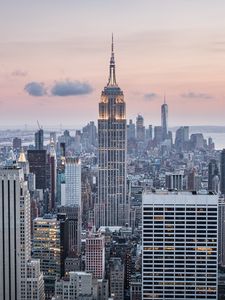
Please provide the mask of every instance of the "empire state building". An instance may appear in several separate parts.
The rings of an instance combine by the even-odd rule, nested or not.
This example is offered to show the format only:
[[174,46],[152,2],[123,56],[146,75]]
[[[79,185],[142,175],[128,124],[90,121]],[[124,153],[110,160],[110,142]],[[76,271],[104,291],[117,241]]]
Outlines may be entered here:
[[95,225],[98,229],[101,226],[122,226],[128,223],[129,208],[126,189],[126,155],[127,151],[126,124],[126,106],[123,93],[116,81],[115,67],[114,50],[113,37],[112,42],[111,56],[109,70],[109,77],[107,85],[102,92],[99,107],[98,132],[98,198],[95,207]]

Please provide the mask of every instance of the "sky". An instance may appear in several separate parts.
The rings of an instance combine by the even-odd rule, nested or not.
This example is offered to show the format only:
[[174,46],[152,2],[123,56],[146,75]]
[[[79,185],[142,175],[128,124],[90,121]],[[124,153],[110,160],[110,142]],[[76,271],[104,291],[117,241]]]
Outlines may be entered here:
[[96,121],[98,117],[98,105],[102,89],[107,84],[112,31],[114,35],[117,82],[123,91],[127,105],[127,119],[135,119],[138,113],[144,116],[145,124],[160,125],[160,107],[163,102],[164,94],[169,107],[169,126],[190,125],[225,125],[225,0],[219,0],[70,0],[47,0],[41,1],[19,0],[0,0],[0,126],[13,126],[36,125],[36,119],[43,126],[67,126],[79,127],[92,120]]

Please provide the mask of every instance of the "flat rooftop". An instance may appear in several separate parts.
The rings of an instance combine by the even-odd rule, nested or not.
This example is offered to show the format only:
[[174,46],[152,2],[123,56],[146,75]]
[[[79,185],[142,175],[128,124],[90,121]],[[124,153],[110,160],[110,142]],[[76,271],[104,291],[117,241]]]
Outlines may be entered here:
[[218,205],[219,195],[209,194],[205,191],[196,192],[178,191],[158,190],[154,190],[156,191],[147,191],[143,192],[142,197],[142,201],[143,205],[161,205],[163,204],[170,205]]

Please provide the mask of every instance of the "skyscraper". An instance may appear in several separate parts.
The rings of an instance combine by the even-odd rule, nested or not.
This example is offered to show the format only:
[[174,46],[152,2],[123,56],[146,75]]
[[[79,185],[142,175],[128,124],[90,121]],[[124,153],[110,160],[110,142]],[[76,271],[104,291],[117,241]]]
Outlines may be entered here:
[[[30,196],[27,187],[27,182],[24,181],[24,177],[23,170],[14,165],[0,170],[0,182],[1,180],[0,191],[0,247],[0,299],[9,300],[25,300],[29,299],[40,300],[44,300],[43,276],[40,270],[40,262],[37,260],[31,260],[31,249],[30,204]],[[35,282],[35,284],[31,284],[31,282]]]
[[218,207],[218,195],[208,195],[204,193],[176,192],[171,193],[166,191],[157,191],[154,193],[143,193],[142,228],[143,232],[142,239],[143,250],[142,259],[142,277],[143,281],[142,292],[142,299],[217,299],[217,275],[218,270],[217,263],[218,235],[217,231]]
[[165,101],[165,97],[164,99],[164,103],[161,107],[161,119],[162,135],[162,140],[165,141],[163,140],[167,139],[168,135],[168,106]]
[[220,186],[221,194],[224,195],[225,195],[225,149],[223,149],[221,153],[220,162],[220,176],[221,174],[220,181]]
[[85,253],[85,271],[88,273],[92,273],[93,277],[94,278],[103,279],[105,274],[105,241],[104,236],[97,235],[94,234],[89,236],[86,240]]
[[215,159],[211,159],[208,166],[208,191],[214,192],[218,192],[219,178],[219,170],[217,161]]
[[35,134],[35,149],[38,150],[43,150],[44,144],[44,133],[43,129],[39,129]]
[[99,164],[98,175],[98,199],[95,208],[95,223],[96,227],[103,226],[110,226],[125,225],[128,221],[128,205],[126,196],[126,160],[127,144],[126,137],[127,133],[126,122],[126,106],[122,90],[119,87],[116,81],[113,41],[112,41],[112,50],[109,71],[109,79],[107,85],[102,92],[101,99],[99,105],[98,134],[98,160]]
[[136,119],[136,137],[138,141],[140,141],[144,142],[145,140],[145,131],[144,120],[143,116],[142,116],[139,114]]
[[75,205],[81,207],[81,162],[78,158],[68,157],[67,159],[66,157],[65,172],[65,202],[67,203],[60,203],[63,205],[69,206],[73,206]]

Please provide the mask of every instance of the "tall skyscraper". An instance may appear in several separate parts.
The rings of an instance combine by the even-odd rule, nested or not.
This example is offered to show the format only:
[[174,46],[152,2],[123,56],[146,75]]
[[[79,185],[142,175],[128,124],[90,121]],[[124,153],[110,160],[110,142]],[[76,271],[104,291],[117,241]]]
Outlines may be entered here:
[[69,206],[73,206],[75,205],[81,207],[81,163],[80,159],[71,157],[67,157],[69,158],[66,158],[65,169],[65,203],[60,202],[63,205]]
[[45,189],[48,187],[47,172],[47,165],[48,167],[47,159],[47,155],[46,150],[29,150],[28,149],[27,154],[30,170],[30,172],[35,174],[36,180],[36,188],[39,189]]
[[223,149],[221,153],[220,162],[220,186],[221,194],[224,195],[225,195],[225,149]]
[[126,185],[126,170],[127,136],[126,112],[125,110],[126,106],[122,90],[119,87],[116,81],[113,41],[112,42],[112,50],[109,71],[109,79],[107,85],[102,92],[101,99],[99,105],[98,134],[98,161],[99,165],[98,174],[98,199],[95,208],[95,223],[96,227],[105,226],[110,226],[125,225],[128,221],[128,216],[129,208],[127,200]]
[[219,170],[217,161],[215,159],[211,159],[208,166],[208,191],[214,192],[218,193],[219,185]]
[[142,116],[139,114],[136,119],[136,137],[138,141],[140,141],[144,142],[145,140],[145,131],[144,120],[143,116]]
[[49,299],[54,295],[55,283],[56,278],[60,277],[61,273],[61,256],[60,233],[60,221],[56,219],[53,215],[44,215],[44,217],[39,217],[33,220],[33,226],[33,248],[32,246],[33,258],[40,259],[40,264],[41,270],[44,274],[45,290],[46,298]]
[[218,223],[218,195],[197,194],[186,192],[177,192],[157,191],[154,193],[143,193],[142,227],[143,232],[142,239],[143,250],[142,259],[142,299],[217,299],[218,269],[217,263],[218,243],[218,235],[217,231]]
[[43,129],[39,129],[35,134],[35,149],[38,150],[43,150],[44,148],[44,133]]
[[[24,181],[24,177],[23,170],[14,165],[0,170],[0,221],[0,275],[0,299],[9,300],[25,300],[29,299],[40,300],[44,300],[43,276],[40,270],[40,262],[37,260],[31,260],[31,243],[30,210],[30,196],[27,187],[27,182]],[[29,284],[34,281],[37,284]]]
[[165,141],[163,140],[167,139],[168,135],[168,106],[165,101],[165,97],[164,99],[164,103],[161,107],[161,119],[162,135],[162,140]]

